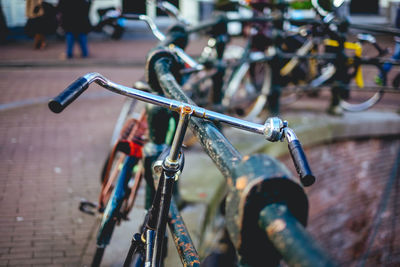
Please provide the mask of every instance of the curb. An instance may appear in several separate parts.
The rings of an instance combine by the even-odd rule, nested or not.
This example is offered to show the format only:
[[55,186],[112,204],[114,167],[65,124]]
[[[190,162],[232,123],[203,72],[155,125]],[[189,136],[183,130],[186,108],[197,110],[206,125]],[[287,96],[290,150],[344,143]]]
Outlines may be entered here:
[[74,59],[74,61],[62,60],[35,61],[34,60],[30,61],[15,61],[17,60],[9,61],[4,61],[0,62],[0,68],[29,68],[36,67],[40,68],[53,67],[88,67],[92,66],[99,67],[144,67],[146,61],[134,61],[136,62],[121,60],[112,60],[112,61],[104,59],[105,60],[96,60],[78,59]]

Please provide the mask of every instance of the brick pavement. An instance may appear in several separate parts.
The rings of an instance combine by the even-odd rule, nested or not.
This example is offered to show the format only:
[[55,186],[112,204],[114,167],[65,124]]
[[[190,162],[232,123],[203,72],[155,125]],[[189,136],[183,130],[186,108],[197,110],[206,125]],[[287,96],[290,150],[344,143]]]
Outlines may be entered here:
[[[55,115],[48,110],[46,102],[0,111],[0,208],[2,212],[0,219],[0,266],[79,266],[96,223],[96,218],[81,214],[77,209],[80,198],[96,200],[99,189],[99,172],[108,148],[113,124],[116,120],[123,97],[100,93],[92,86],[88,93],[88,97],[79,100],[62,114]],[[90,71],[98,71],[113,79],[128,85],[142,75],[141,71],[130,68],[99,68],[16,69],[0,69],[0,76],[2,92],[0,98],[0,104],[30,98],[53,96],[80,74]]]
[[[10,43],[1,46],[0,55],[0,65],[19,64],[38,65],[47,63],[55,66],[62,65],[67,65],[67,66],[104,64],[108,65],[113,64],[117,65],[121,64],[128,65],[141,65],[146,62],[144,61],[149,49],[157,43],[155,39],[150,37],[143,39],[128,38],[116,41],[105,38],[91,37],[93,34],[89,34],[89,44],[90,56],[86,59],[79,59],[80,52],[79,47],[75,46],[74,55],[77,57],[73,60],[60,60],[65,52],[65,42],[55,39],[49,39],[47,48],[43,50],[33,50],[33,41],[27,41],[14,43]],[[191,42],[187,49],[187,53],[198,55],[201,47],[205,45],[207,40],[203,39],[199,39],[195,42]]]

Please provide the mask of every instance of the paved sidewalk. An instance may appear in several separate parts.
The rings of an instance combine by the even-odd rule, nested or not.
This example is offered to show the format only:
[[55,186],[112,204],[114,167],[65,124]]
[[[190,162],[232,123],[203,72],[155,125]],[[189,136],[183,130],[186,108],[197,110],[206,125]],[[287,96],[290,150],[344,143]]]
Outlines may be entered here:
[[[99,173],[109,146],[109,141],[113,124],[116,120],[123,98],[102,93],[94,86],[87,91],[88,97],[79,100],[62,114],[56,115],[50,112],[45,101],[7,109],[0,112],[0,207],[2,214],[0,221],[0,266],[80,266],[82,255],[88,245],[88,240],[95,228],[96,218],[81,214],[78,210],[78,203],[81,198],[96,200],[100,188]],[[90,70],[100,71],[111,78],[127,84],[140,77],[131,69],[117,69],[113,68],[103,69],[68,69],[64,68],[50,69],[30,69],[0,70],[2,92],[0,103],[40,97],[54,96],[77,76]]]
[[[16,41],[0,46],[0,67],[8,67],[55,66],[80,66],[84,65],[131,66],[143,66],[149,49],[157,44],[157,40],[150,36],[143,38],[136,38],[132,32],[128,37],[117,40],[113,40],[105,36],[94,33],[90,33],[88,37],[89,39],[88,43],[90,54],[89,58],[83,59],[80,58],[80,50],[77,44],[75,45],[74,56],[76,58],[69,60],[65,58],[65,42],[54,38],[48,39],[48,46],[42,50],[33,50],[33,40]],[[200,50],[206,43],[206,39],[196,39],[196,42],[191,42],[187,49],[187,53],[198,55]]]

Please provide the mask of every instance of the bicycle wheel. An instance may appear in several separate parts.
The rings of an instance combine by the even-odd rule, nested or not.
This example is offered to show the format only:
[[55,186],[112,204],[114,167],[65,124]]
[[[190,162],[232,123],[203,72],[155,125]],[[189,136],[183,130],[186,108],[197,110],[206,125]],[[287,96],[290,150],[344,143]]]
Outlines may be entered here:
[[370,108],[376,104],[382,97],[384,93],[384,88],[385,84],[379,84],[375,79],[380,74],[380,68],[376,66],[372,65],[364,65],[358,69],[355,75],[354,79],[352,79],[348,85],[347,92],[345,90],[345,95],[341,99],[340,105],[344,110],[352,112],[357,112],[366,110]]
[[[138,122],[140,122],[140,127],[142,127],[142,131],[136,135],[135,139],[144,139],[144,134],[147,129],[147,125],[144,124],[144,118],[142,118],[143,114],[144,105],[140,102],[135,102],[137,101],[132,102],[127,99],[124,103],[124,105],[120,113],[118,120],[114,129],[114,132],[111,141],[113,142],[111,147],[113,148],[116,144],[118,140],[123,140],[128,139],[134,126]],[[103,165],[103,167],[100,176],[100,180],[102,184],[104,181],[112,152],[110,152],[107,156]],[[120,126],[121,121],[124,123]],[[115,132],[118,130],[117,134]]]
[[[305,61],[300,60],[296,57],[293,57],[285,63],[283,67],[280,70],[280,79],[283,83],[285,87],[281,89],[280,100],[280,105],[284,106],[289,105],[296,101],[304,95],[304,90],[298,88],[304,87],[319,75],[318,68],[318,64],[317,60],[311,58]],[[302,56],[316,52],[316,47],[312,40],[299,40],[303,42],[300,47],[298,41],[296,46],[289,50],[288,52],[295,52],[297,55]],[[297,41],[297,38],[291,38],[286,41]],[[315,94],[315,90],[309,92],[309,94]]]
[[137,194],[143,175],[142,168],[139,162],[141,158],[142,137],[147,130],[145,111],[142,111],[139,120],[129,119],[122,129],[120,135],[119,140],[113,148],[106,161],[106,167],[103,168],[102,179],[102,188],[99,197],[99,211],[103,213],[102,219],[97,236],[97,248],[92,262],[92,266],[99,266],[106,247],[109,243],[116,224],[123,220],[127,220],[129,212],[133,208]]
[[[122,128],[118,140],[111,151],[108,155],[102,170],[101,177],[102,187],[99,199],[99,211],[103,210],[108,201],[117,181],[119,179],[121,171],[124,166],[127,153],[139,158],[141,157],[141,149],[147,129],[145,111],[143,110],[138,119],[129,119]],[[142,172],[137,165],[136,169],[132,170],[132,174]],[[118,151],[124,152],[119,154]],[[139,151],[132,151],[137,150]]]
[[[124,102],[122,106],[121,110],[114,128],[110,142],[111,147],[114,145],[120,135],[121,131],[127,120],[131,118],[138,119],[140,115],[140,114],[144,107],[144,103],[133,98],[127,97]],[[134,88],[145,91],[148,90],[148,85],[144,82],[139,81],[134,84]]]
[[245,62],[238,67],[234,72],[225,91],[223,102],[222,102],[225,107],[240,117],[244,117],[249,120],[255,119],[263,109],[267,102],[267,97],[271,89],[272,79],[271,67],[267,63],[259,62],[251,63]]
[[[100,198],[101,201],[107,201],[107,203],[99,203],[101,210],[102,205],[106,204],[98,232],[96,244],[97,244],[96,252],[92,262],[92,266],[99,266],[101,262],[104,252],[111,239],[115,226],[118,223],[127,216],[127,204],[123,205],[131,198],[130,196],[137,193],[137,190],[132,190],[129,186],[134,168],[137,164],[139,159],[132,156],[126,156],[123,160],[123,164],[121,169],[115,182],[115,185],[107,183],[107,186],[103,188]],[[135,175],[136,180],[136,184],[140,185],[141,175]],[[113,187],[111,194],[108,193]],[[135,197],[130,201],[134,201]],[[109,178],[107,182],[111,181]],[[133,206],[131,203],[129,207]]]
[[132,112],[134,108],[137,101],[135,99],[127,97],[124,102],[123,104],[119,115],[113,131],[110,143],[112,147],[114,145],[118,138],[122,128]]

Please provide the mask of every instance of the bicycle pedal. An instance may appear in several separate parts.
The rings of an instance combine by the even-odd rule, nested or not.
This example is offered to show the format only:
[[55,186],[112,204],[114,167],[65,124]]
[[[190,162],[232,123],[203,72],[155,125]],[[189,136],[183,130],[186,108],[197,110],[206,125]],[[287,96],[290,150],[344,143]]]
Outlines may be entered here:
[[95,210],[98,206],[98,204],[84,199],[80,201],[79,210],[84,213],[95,216],[94,208]]

